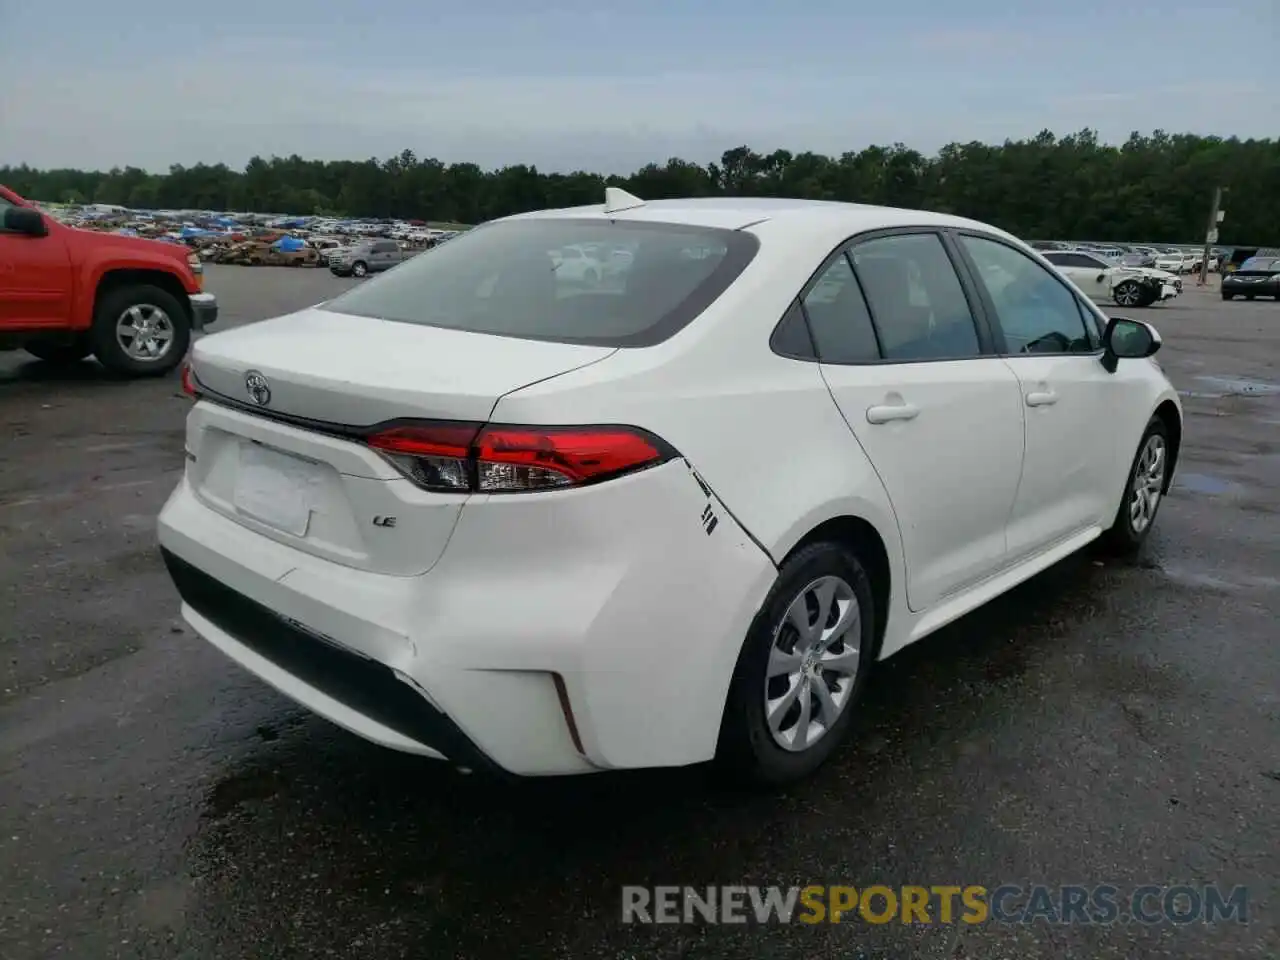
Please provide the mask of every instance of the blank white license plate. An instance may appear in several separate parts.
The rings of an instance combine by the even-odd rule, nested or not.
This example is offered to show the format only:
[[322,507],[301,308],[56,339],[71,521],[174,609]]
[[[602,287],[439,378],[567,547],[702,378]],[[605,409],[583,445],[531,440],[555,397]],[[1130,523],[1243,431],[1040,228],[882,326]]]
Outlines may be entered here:
[[238,468],[233,500],[236,511],[296,537],[305,537],[311,516],[310,483],[313,468],[307,462],[253,443],[243,443],[240,447]]

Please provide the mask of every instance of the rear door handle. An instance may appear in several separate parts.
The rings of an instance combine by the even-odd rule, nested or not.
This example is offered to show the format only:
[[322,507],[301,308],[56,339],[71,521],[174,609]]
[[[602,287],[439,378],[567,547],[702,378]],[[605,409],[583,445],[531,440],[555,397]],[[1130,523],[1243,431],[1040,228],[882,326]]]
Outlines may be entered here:
[[919,408],[911,404],[897,404],[893,405],[875,405],[866,409],[866,420],[872,424],[882,424],[887,422],[900,420],[904,421],[913,419],[919,414]]
[[1031,407],[1046,406],[1055,404],[1058,399],[1058,395],[1051,391],[1039,391],[1026,393],[1026,404]]

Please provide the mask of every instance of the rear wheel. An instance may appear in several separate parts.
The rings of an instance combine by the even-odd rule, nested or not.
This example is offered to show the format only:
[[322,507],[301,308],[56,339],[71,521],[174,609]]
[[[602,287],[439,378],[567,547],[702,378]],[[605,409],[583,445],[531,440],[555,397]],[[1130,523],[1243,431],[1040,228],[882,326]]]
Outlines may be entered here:
[[1152,418],[1145,430],[1126,481],[1124,495],[1112,525],[1103,535],[1104,545],[1119,554],[1134,554],[1139,550],[1149,534],[1164,494],[1170,462],[1170,449],[1168,428],[1162,419],[1157,416]]
[[176,297],[164,289],[146,283],[113,289],[100,297],[90,334],[94,354],[107,369],[118,374],[136,377],[158,376],[170,372],[181,362],[190,345],[191,331],[188,314]]
[[69,365],[85,359],[92,354],[92,348],[87,335],[80,334],[65,340],[52,339],[31,341],[24,345],[25,350],[40,360],[57,365]]
[[722,721],[717,762],[735,778],[761,784],[781,784],[807,777],[829,757],[846,733],[873,658],[876,619],[870,581],[857,555],[838,543],[820,542],[803,548],[786,561],[749,631],[734,673]]

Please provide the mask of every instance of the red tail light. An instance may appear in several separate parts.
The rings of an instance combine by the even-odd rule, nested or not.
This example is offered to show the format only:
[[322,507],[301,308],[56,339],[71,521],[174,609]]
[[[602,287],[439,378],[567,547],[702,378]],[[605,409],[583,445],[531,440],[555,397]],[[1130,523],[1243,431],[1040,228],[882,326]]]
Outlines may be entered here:
[[416,484],[426,489],[453,492],[520,492],[585,485],[667,461],[678,454],[661,439],[639,428],[620,426],[537,427],[448,422],[417,422],[377,431],[366,440]]
[[183,363],[181,374],[181,380],[183,392],[187,395],[197,399],[200,395],[200,390],[190,362]]

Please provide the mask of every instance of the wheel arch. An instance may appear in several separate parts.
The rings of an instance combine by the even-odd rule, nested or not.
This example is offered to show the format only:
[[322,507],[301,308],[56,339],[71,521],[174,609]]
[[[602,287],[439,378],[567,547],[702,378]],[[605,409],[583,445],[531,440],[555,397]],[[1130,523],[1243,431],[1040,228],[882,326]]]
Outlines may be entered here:
[[871,583],[874,605],[876,646],[875,655],[877,659],[883,646],[892,594],[893,572],[888,545],[876,526],[864,518],[849,514],[841,514],[822,521],[807,532],[787,551],[779,566],[797,552],[814,543],[827,541],[841,544],[855,552],[864,566]]
[[1165,426],[1168,433],[1170,450],[1169,455],[1169,464],[1162,493],[1167,494],[1172,484],[1174,473],[1176,469],[1183,435],[1183,423],[1181,413],[1176,403],[1171,399],[1165,399],[1153,410],[1153,416],[1161,419]]
[[185,318],[190,325],[192,320],[189,296],[179,279],[173,274],[157,269],[110,269],[102,275],[96,288],[92,315],[96,317],[98,309],[104,298],[120,288],[137,285],[150,285],[161,289],[173,296],[183,309]]

